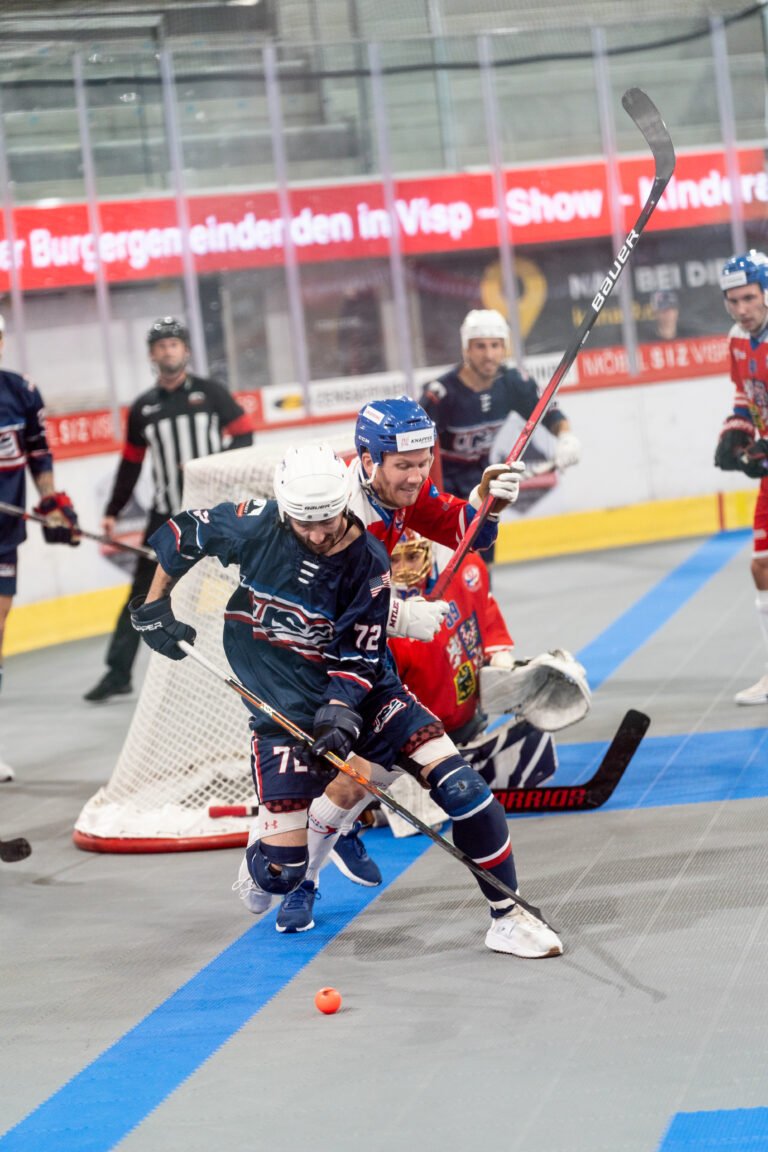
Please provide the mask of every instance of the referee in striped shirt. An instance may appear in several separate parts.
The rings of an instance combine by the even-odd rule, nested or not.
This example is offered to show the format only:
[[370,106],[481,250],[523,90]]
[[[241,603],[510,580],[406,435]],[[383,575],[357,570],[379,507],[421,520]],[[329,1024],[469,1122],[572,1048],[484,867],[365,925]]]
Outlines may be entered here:
[[[147,333],[149,356],[158,377],[155,386],[140,395],[130,407],[122,456],[102,524],[104,535],[113,536],[117,517],[129,500],[138,481],[146,454],[150,455],[154,489],[153,503],[144,533],[143,544],[172,515],[181,509],[183,467],[190,460],[228,449],[250,446],[252,441],[249,417],[222,384],[189,373],[190,340],[187,328],[172,316],[157,320]],[[141,636],[131,626],[128,603],[135,598],[146,595],[157,565],[154,559],[138,558],[133,584],[115,626],[106,655],[107,672],[83,698],[94,703],[132,692],[131,672]]]

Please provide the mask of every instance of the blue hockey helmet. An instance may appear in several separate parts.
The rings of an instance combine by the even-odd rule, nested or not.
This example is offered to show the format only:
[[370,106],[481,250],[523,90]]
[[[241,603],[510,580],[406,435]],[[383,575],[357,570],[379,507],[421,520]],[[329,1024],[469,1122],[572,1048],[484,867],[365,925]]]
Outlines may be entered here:
[[366,450],[376,465],[381,464],[384,453],[396,453],[433,447],[436,439],[435,424],[417,402],[404,395],[397,398],[373,401],[365,405],[358,414],[355,430],[355,446],[360,456]]
[[764,292],[768,292],[768,257],[763,253],[753,249],[745,254],[731,257],[723,267],[720,273],[720,286],[723,292],[733,288],[745,286],[752,283],[757,283],[763,288]]

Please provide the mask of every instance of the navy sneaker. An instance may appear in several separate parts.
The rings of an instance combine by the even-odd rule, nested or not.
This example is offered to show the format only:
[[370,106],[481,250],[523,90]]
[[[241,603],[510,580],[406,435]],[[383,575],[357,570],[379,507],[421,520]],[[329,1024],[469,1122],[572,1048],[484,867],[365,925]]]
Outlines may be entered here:
[[348,833],[339,837],[330,854],[330,858],[343,874],[349,879],[358,884],[369,887],[379,886],[382,882],[382,875],[378,866],[368,854],[360,836],[362,824],[357,820]]
[[283,933],[302,932],[314,928],[313,909],[315,899],[320,897],[318,889],[309,881],[304,881],[300,886],[286,896],[283,900],[277,915],[276,926],[277,931]]

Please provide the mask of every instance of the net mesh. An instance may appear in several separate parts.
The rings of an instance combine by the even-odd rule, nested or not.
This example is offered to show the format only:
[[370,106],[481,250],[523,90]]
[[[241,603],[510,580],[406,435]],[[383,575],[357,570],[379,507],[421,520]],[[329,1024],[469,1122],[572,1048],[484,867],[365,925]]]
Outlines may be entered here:
[[[152,653],[129,732],[110,780],[86,803],[75,824],[75,843],[82,848],[105,852],[157,851],[223,847],[246,843],[249,820],[244,816],[210,817],[211,806],[251,806],[255,803],[250,771],[248,712],[236,693],[190,659],[176,662]],[[184,505],[195,508],[258,497],[271,497],[274,468],[284,453],[247,448],[195,460],[186,465]],[[223,670],[229,672],[222,642],[223,611],[237,581],[237,570],[223,568],[215,559],[205,559],[195,566],[173,590],[174,615],[197,628],[196,649]],[[343,444],[331,442],[337,450],[349,449],[349,437]]]

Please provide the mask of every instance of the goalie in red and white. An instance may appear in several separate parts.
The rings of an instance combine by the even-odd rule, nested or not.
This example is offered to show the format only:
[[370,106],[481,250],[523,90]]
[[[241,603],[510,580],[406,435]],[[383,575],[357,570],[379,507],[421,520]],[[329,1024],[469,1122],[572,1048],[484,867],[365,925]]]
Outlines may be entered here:
[[[551,733],[581,720],[589,710],[591,697],[583,667],[563,649],[544,653],[531,660],[516,659],[513,640],[490,588],[488,570],[480,557],[470,552],[460,566],[446,594],[449,610],[437,634],[428,642],[390,636],[389,645],[402,680],[441,719],[466,758],[493,789],[538,787],[552,779],[558,765],[556,748]],[[404,600],[429,593],[448,551],[408,529],[391,554],[393,589]],[[360,881],[358,861],[365,861],[366,853],[349,843],[355,833],[347,832],[334,848],[331,859],[352,879]],[[385,812],[396,834],[410,835],[410,826]],[[411,806],[418,797],[399,795],[400,801]],[[362,876],[375,875],[368,863],[360,870]],[[395,793],[409,781],[398,781],[393,787]],[[436,809],[421,816],[439,818]]]

